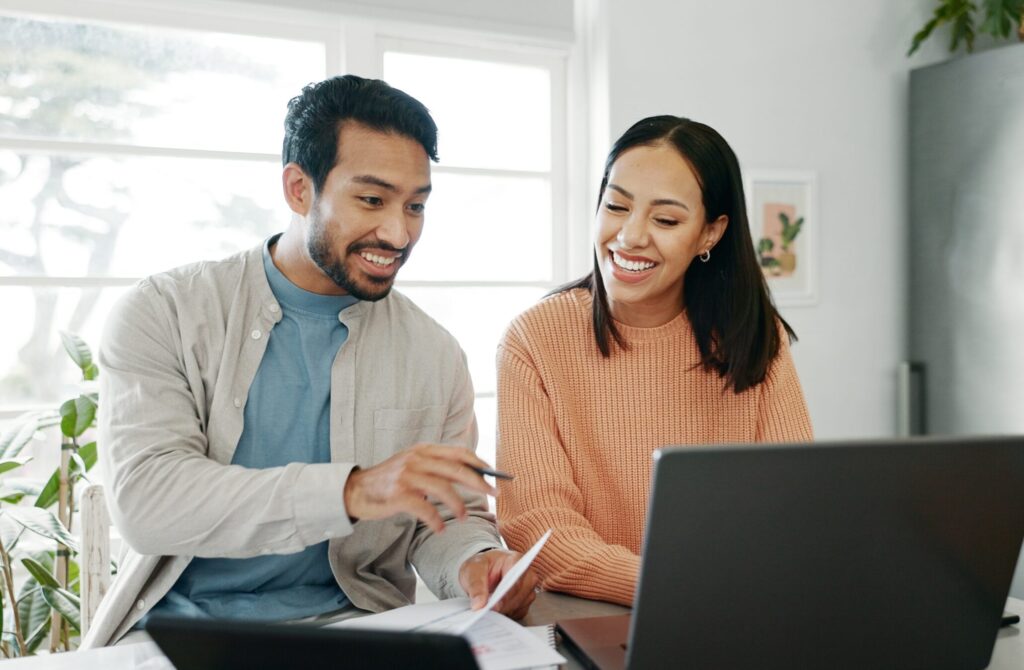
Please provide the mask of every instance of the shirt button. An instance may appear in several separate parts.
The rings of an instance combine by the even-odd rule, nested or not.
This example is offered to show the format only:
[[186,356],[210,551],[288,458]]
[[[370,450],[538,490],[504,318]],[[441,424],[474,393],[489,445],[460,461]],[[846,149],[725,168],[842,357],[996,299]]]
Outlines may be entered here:
[[251,332],[251,335],[252,339],[257,340],[262,336],[262,332],[260,330],[256,329]]
[[233,403],[236,408],[241,408],[242,404],[242,403],[241,399],[236,397],[235,399],[234,397]]
[[140,599],[136,604],[137,609],[141,610],[145,609],[145,603],[144,599]]

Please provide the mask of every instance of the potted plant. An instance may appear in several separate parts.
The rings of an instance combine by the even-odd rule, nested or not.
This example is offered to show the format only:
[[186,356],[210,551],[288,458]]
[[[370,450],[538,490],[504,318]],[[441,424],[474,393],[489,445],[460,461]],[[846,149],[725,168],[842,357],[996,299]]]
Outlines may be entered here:
[[781,270],[779,261],[772,253],[775,245],[772,239],[763,236],[758,243],[758,252],[760,264],[764,270],[775,276],[781,274]]
[[[14,421],[0,436],[0,583],[0,654],[8,658],[32,655],[49,639],[49,651],[70,650],[80,628],[79,569],[74,557],[79,551],[79,541],[70,531],[72,513],[75,507],[75,484],[84,478],[96,461],[97,449],[95,441],[80,444],[80,438],[94,425],[98,401],[97,393],[87,391],[61,405],[60,409],[31,412]],[[60,464],[45,483],[9,476],[33,458],[31,451],[43,446],[36,438],[42,431],[58,426],[62,437]],[[93,381],[99,373],[87,344],[74,334],[61,333],[64,348],[81,371],[83,381]]]
[[795,221],[791,221],[788,215],[784,212],[780,212],[779,217],[782,227],[780,246],[781,250],[776,257],[778,261],[781,274],[790,274],[795,271],[797,260],[796,254],[790,251],[790,247],[799,233],[804,222],[804,217],[800,217]]
[[[971,0],[936,0],[936,6],[931,19],[914,35],[908,56],[914,53],[936,28],[945,24],[951,24],[951,33],[949,51],[955,53],[962,41],[968,53],[973,51],[975,39],[978,31],[998,39],[1009,39],[1015,25],[1019,40],[1024,41],[1024,0],[983,0],[981,14],[977,5]],[[981,18],[980,27],[976,27],[979,18]]]

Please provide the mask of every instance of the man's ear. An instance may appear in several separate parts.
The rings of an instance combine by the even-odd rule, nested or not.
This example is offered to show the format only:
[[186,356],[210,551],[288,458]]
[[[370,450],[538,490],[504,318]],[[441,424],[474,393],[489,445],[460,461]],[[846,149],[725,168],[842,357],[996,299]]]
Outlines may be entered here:
[[314,190],[312,181],[297,163],[289,163],[283,168],[282,182],[285,200],[292,211],[304,217],[308,215],[314,199]]

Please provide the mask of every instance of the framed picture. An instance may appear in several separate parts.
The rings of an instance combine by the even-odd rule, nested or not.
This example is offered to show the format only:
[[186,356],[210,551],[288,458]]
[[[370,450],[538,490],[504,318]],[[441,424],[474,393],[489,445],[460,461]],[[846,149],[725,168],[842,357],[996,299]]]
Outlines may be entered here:
[[746,173],[745,186],[751,234],[756,253],[777,305],[814,304],[817,299],[816,283],[817,275],[817,236],[819,224],[816,207],[817,176],[813,172],[751,170]]

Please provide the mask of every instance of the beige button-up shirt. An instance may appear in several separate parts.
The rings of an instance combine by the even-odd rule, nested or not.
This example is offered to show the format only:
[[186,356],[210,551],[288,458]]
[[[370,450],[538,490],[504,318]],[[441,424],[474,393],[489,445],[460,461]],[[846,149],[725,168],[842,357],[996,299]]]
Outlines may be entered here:
[[114,644],[171,588],[193,557],[248,557],[268,553],[290,553],[329,538],[329,561],[338,583],[355,607],[376,612],[411,603],[416,583],[410,563],[439,598],[463,595],[457,571],[468,556],[501,544],[483,495],[463,491],[470,518],[460,523],[441,505],[446,531],[438,535],[409,515],[351,523],[343,503],[343,487],[352,468],[371,466],[420,441],[476,447],[477,431],[473,408],[473,391],[464,353],[451,335],[396,290],[380,301],[355,303],[338,314],[350,332],[332,364],[330,464],[295,463],[270,469],[250,469],[230,464],[242,431],[245,400],[281,311],[264,274],[261,246],[221,261],[194,264],[142,280],[115,307],[108,319],[100,352],[99,464],[113,521],[130,548],[81,648]]

